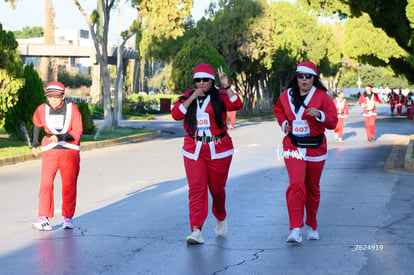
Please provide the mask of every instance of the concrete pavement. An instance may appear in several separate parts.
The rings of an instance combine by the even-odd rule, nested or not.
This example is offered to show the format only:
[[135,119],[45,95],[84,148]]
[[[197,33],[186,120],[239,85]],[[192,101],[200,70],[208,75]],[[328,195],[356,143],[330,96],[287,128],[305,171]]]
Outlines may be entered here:
[[321,203],[318,218],[321,237],[319,241],[303,241],[302,245],[292,246],[285,243],[288,232],[288,221],[285,198],[285,192],[288,182],[286,170],[277,153],[283,135],[274,120],[244,122],[230,132],[236,148],[227,188],[227,202],[229,230],[225,237],[216,238],[214,234],[215,219],[210,212],[203,229],[205,245],[187,246],[184,238],[189,234],[187,188],[182,159],[179,153],[182,143],[181,123],[164,120],[160,136],[151,140],[121,145],[82,153],[78,205],[74,230],[62,230],[59,206],[60,182],[56,183],[56,213],[54,230],[50,232],[31,231],[30,224],[36,218],[38,181],[40,177],[40,160],[35,160],[0,168],[1,195],[0,200],[2,226],[0,230],[0,270],[2,274],[411,274],[414,269],[414,242],[411,237],[414,220],[412,213],[414,205],[414,177],[412,171],[404,170],[398,161],[394,160],[392,170],[384,170],[392,151],[397,159],[404,150],[395,150],[397,141],[406,140],[413,131],[413,124],[403,119],[386,117],[386,106],[382,106],[382,114],[377,121],[377,143],[366,143],[364,125],[358,106],[352,106],[350,117],[346,120],[344,142],[335,144],[331,130],[328,134],[329,157],[321,181]]

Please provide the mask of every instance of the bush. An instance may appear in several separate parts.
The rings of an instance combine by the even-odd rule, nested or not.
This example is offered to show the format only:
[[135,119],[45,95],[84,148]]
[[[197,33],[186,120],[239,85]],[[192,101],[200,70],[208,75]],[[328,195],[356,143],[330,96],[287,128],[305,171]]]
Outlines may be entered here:
[[92,85],[92,81],[91,76],[78,73],[70,73],[65,70],[62,69],[58,71],[58,81],[59,81],[65,85],[65,87],[75,88],[74,89],[82,87],[82,86],[89,87]]
[[89,112],[93,119],[104,119],[104,111],[103,107],[100,106],[95,104],[91,104],[90,106],[89,104]]
[[171,98],[171,102],[173,103],[178,100],[180,95],[163,95],[165,94],[149,95],[133,94],[126,97],[123,106],[123,114],[128,115],[136,115],[153,114],[157,114],[161,112],[157,108],[160,104],[160,98]]
[[[18,101],[15,106],[14,106],[7,111],[5,118],[4,128],[10,136],[19,140],[28,141],[29,144],[32,139],[34,125],[32,119],[35,111],[39,105],[45,102],[43,83],[32,64],[25,66],[23,77],[25,80],[25,84],[18,92]],[[42,130],[40,138],[45,134]]]
[[81,114],[82,118],[83,130],[83,134],[87,134],[86,135],[90,134],[94,134],[95,128],[95,126],[91,115],[90,114],[89,108],[87,103],[81,102],[77,104],[77,106]]

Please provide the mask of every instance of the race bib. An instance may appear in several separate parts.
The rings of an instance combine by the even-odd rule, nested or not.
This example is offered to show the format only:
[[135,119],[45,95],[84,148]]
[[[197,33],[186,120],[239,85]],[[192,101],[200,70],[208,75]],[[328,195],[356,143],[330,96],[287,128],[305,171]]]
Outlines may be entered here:
[[53,128],[54,129],[58,131],[62,130],[64,125],[64,115],[50,115],[49,118],[48,126]]
[[197,114],[197,129],[200,130],[206,130],[210,129],[210,124],[209,115],[207,113],[203,113],[201,114]]
[[292,133],[294,136],[301,137],[306,137],[310,135],[310,130],[309,125],[307,120],[293,120],[292,125]]

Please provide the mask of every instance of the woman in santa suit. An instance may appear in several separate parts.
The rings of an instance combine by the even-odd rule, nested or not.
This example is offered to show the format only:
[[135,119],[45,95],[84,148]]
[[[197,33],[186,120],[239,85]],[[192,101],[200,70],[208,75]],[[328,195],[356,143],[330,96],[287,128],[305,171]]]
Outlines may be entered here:
[[343,133],[344,123],[345,118],[348,116],[349,112],[349,107],[347,102],[345,98],[344,97],[344,91],[338,91],[337,96],[333,101],[334,105],[336,106],[338,117],[338,122],[336,127],[334,131],[335,137],[338,142],[342,142]]
[[301,229],[304,225],[304,212],[306,208],[307,239],[312,240],[319,239],[316,216],[318,211],[320,199],[320,189],[319,185],[320,179],[327,155],[327,141],[324,133],[326,129],[334,130],[338,121],[336,108],[319,78],[318,70],[313,62],[303,62],[297,65],[296,74],[289,84],[287,89],[279,97],[273,109],[277,121],[286,135],[283,140],[283,152],[285,164],[289,175],[289,185],[286,192],[286,197],[291,231],[287,239],[287,243],[300,243],[302,239]]
[[231,137],[227,134],[226,117],[226,111],[235,111],[241,109],[243,105],[238,95],[232,91],[227,76],[220,66],[218,70],[220,82],[224,89],[217,89],[214,84],[215,80],[215,69],[210,65],[201,62],[194,70],[193,77],[196,88],[188,90],[174,105],[172,111],[172,117],[176,120],[183,120],[183,126],[187,133],[185,137],[182,152],[189,188],[189,214],[191,233],[185,241],[189,244],[197,244],[204,243],[201,231],[208,214],[208,189],[212,197],[212,211],[217,220],[216,229],[216,236],[225,235],[227,228],[225,202],[226,197],[225,188],[232,156],[234,151]]
[[373,93],[372,90],[372,86],[370,85],[366,85],[365,90],[365,92],[360,96],[359,100],[359,104],[363,109],[363,115],[365,123],[367,138],[368,142],[374,142],[375,140],[375,122],[377,114],[377,110],[376,106],[380,103],[380,101],[377,95],[378,94]]
[[59,170],[62,182],[62,215],[64,216],[63,225],[63,229],[70,229],[74,228],[72,220],[75,211],[76,203],[76,198],[77,182],[80,166],[80,140],[83,130],[81,115],[76,105],[65,101],[65,88],[62,83],[55,81],[48,84],[46,88],[45,95],[48,103],[44,103],[37,108],[33,116],[34,130],[32,152],[36,157],[38,153],[40,128],[44,128],[47,135],[43,137],[41,144],[42,154],[42,159],[41,180],[39,194],[39,218],[37,222],[32,224],[32,228],[38,230],[52,230],[52,226],[50,220],[54,215],[54,195],[53,191],[54,181],[57,171]]

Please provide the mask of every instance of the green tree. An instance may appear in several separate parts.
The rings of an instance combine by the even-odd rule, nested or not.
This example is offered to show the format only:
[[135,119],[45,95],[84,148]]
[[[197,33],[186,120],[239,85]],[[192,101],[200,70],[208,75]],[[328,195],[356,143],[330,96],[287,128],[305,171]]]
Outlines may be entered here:
[[7,111],[7,110],[15,105],[18,99],[18,92],[20,88],[24,85],[24,80],[22,77],[23,71],[22,62],[19,54],[17,49],[18,45],[16,41],[12,32],[8,31],[4,31],[1,22],[0,24],[0,96],[0,122],[4,122],[4,115]]
[[357,61],[361,64],[367,63],[378,66],[387,66],[392,58],[397,59],[405,57],[408,53],[397,44],[395,40],[390,38],[381,28],[377,28],[373,26],[372,22],[367,14],[364,14],[359,17],[347,20],[345,24],[344,41],[343,53],[348,57]]
[[[194,87],[193,78],[193,72],[196,66],[201,63],[206,63],[212,65],[217,70],[218,67],[222,66],[224,71],[228,74],[229,72],[224,59],[215,48],[211,46],[204,35],[200,34],[198,38],[190,39],[181,49],[172,63],[171,75],[169,79],[169,87],[173,90],[182,93],[191,88]],[[217,72],[216,73],[216,83],[220,83]]]
[[[261,97],[268,108],[272,106],[280,91],[286,88],[287,85],[294,75],[296,65],[300,62],[308,60],[314,62],[320,69],[320,71],[328,76],[336,72],[332,72],[333,65],[340,61],[339,47],[331,29],[318,25],[317,19],[313,16],[309,15],[306,11],[297,6],[287,2],[276,2],[269,5],[262,16],[259,17],[251,27],[247,41],[248,45],[245,49],[250,58],[260,64],[262,74],[260,77],[264,83],[261,87],[263,91],[259,94],[259,98]],[[324,62],[326,66],[319,66]]]
[[23,76],[25,83],[18,93],[18,101],[14,107],[9,108],[5,116],[5,122],[4,127],[8,134],[13,137],[20,140],[26,140],[30,143],[32,132],[33,134],[33,124],[32,120],[34,112],[39,105],[45,102],[45,99],[43,89],[43,84],[36,70],[34,69],[33,64],[25,66]]
[[[368,13],[373,25],[384,30],[388,37],[394,39],[399,46],[407,52],[404,56],[390,56],[387,65],[390,65],[396,73],[402,73],[412,82],[414,82],[414,0],[405,0],[385,1],[367,0],[363,1],[357,0],[334,0],[330,1],[324,0],[298,0],[297,2],[313,11],[317,14],[330,16],[336,14],[343,18],[358,18]],[[368,48],[368,55],[372,55],[372,50]]]
[[26,26],[21,29],[22,30],[13,31],[14,35],[16,39],[25,39],[30,38],[43,37],[44,35],[43,27],[39,26],[34,26],[32,27]]
[[94,134],[95,128],[95,126],[91,115],[89,110],[89,106],[87,103],[81,102],[77,104],[77,108],[78,107],[80,113],[81,113],[83,130],[83,134],[85,134],[89,135]]
[[[183,1],[173,0],[175,1],[132,0],[131,5],[136,8],[142,14],[141,18],[145,18],[143,27],[140,21],[134,21],[128,31],[122,32],[123,36],[127,37],[143,28],[147,31],[151,34],[147,36],[146,41],[152,42],[154,37],[159,39],[170,36],[174,37],[178,33],[182,32],[181,23],[182,18],[185,13],[190,11],[192,6],[192,1],[187,0]],[[78,0],[72,0],[85,19],[91,33],[95,48],[97,60],[100,68],[100,74],[103,84],[105,128],[112,128],[117,125],[117,118],[113,116],[113,111],[111,103],[110,88],[110,83],[108,65],[108,51],[107,47],[108,41],[108,33],[110,17],[110,11],[118,1],[114,0],[106,1],[100,0],[101,11],[94,10],[89,17]],[[147,54],[146,49],[140,54]],[[145,49],[149,48],[150,43],[146,43],[148,45]],[[151,29],[155,32],[149,32]]]

